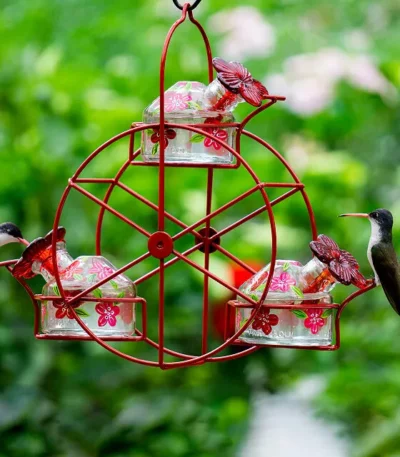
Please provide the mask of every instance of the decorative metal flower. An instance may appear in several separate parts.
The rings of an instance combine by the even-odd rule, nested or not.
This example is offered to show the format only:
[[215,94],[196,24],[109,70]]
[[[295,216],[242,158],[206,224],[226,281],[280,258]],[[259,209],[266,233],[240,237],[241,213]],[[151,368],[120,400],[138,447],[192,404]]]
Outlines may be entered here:
[[[30,279],[36,275],[32,271],[32,262],[39,261],[43,262],[51,257],[52,253],[52,248],[51,250],[52,243],[53,231],[51,231],[44,237],[37,238],[30,243],[23,253],[21,257],[15,265],[12,272],[17,279],[21,278]],[[66,232],[65,228],[59,227],[57,230],[57,242],[65,241],[64,239]]]
[[331,274],[341,283],[345,285],[353,284],[360,288],[366,287],[368,283],[366,279],[359,271],[359,266],[357,260],[348,252],[339,248],[339,247],[335,241],[325,235],[319,235],[316,241],[310,242],[310,248],[317,258],[327,266]]
[[213,65],[217,72],[218,79],[224,87],[233,93],[239,93],[245,101],[254,106],[260,106],[264,98],[268,95],[268,91],[262,83],[254,79],[248,70],[243,65],[238,62],[227,62],[221,58],[213,58]]

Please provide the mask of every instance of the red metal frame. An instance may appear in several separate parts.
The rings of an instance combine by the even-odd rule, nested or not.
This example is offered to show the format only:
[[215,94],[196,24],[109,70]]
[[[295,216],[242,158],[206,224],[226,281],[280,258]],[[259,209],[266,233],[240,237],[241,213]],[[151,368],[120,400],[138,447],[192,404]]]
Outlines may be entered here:
[[[58,227],[66,201],[72,189],[79,192],[100,206],[96,230],[96,254],[100,256],[103,218],[106,211],[111,213],[150,240],[148,251],[120,268],[115,272],[72,298],[66,297],[57,268],[54,275],[61,295],[57,298],[35,295],[25,281],[19,280],[29,295],[34,306],[34,334],[37,339],[88,340],[95,341],[110,352],[132,362],[167,369],[235,359],[251,353],[260,348],[254,345],[247,345],[243,351],[223,356],[217,355],[230,345],[240,343],[239,337],[246,329],[260,308],[267,295],[277,256],[277,237],[273,206],[300,191],[309,215],[312,238],[317,236],[315,217],[303,184],[281,154],[265,141],[244,129],[249,121],[255,116],[285,97],[270,95],[266,103],[252,112],[240,123],[218,124],[219,128],[235,127],[237,131],[235,149],[203,129],[213,124],[184,125],[165,122],[164,108],[165,68],[169,45],[175,30],[188,18],[197,27],[204,41],[208,64],[208,81],[213,81],[212,54],[210,44],[203,28],[194,17],[190,6],[187,2],[183,7],[181,17],[173,25],[167,35],[162,52],[160,67],[160,122],[151,124],[135,123],[130,129],[115,136],[96,149],[81,165],[71,178],[62,196],[55,215],[53,229]],[[128,338],[99,337],[89,329],[71,307],[74,317],[88,336],[55,336],[40,334],[40,302],[48,299],[63,301],[71,305],[78,300],[93,301],[87,294],[151,256],[159,258],[159,266],[136,280],[137,285],[159,274],[158,333],[158,342],[151,340],[147,335],[147,304],[144,298],[118,300],[139,304],[142,308],[142,330],[136,329],[135,336]],[[255,270],[220,245],[219,240],[229,232],[265,211],[268,215],[271,240],[271,273],[258,303],[245,295],[241,291],[212,273],[209,268],[211,253],[216,250],[254,275]],[[165,269],[181,260],[204,274],[201,355],[182,354],[166,347],[164,333],[165,292]],[[194,224],[189,226],[165,210],[165,167],[190,167],[207,168],[207,183],[205,216]],[[247,323],[236,333],[227,336],[223,344],[213,350],[208,350],[209,286],[210,278],[223,286],[229,291],[247,300],[253,311]],[[165,132],[167,128],[184,129],[209,137],[230,152],[236,159],[236,164],[189,164],[165,163]],[[173,258],[167,261],[163,255],[155,255],[151,239],[155,236],[110,206],[108,202],[115,187],[119,188],[158,213],[158,225],[157,240],[163,240],[169,244],[189,233],[195,237],[196,245],[182,253],[172,247]],[[275,155],[291,175],[293,182],[261,182],[241,153],[241,136],[252,139]],[[212,204],[214,169],[225,169],[231,174],[240,166],[244,167],[256,183],[253,187],[216,210],[212,211]],[[125,137],[129,137],[128,157],[114,178],[86,178],[80,177],[87,165],[108,147]],[[126,170],[133,166],[149,166],[158,167],[158,204],[153,203],[120,181]],[[255,192],[260,192],[264,202],[263,206],[218,232],[211,230],[211,220],[226,210]],[[135,150],[135,134],[154,127],[159,128],[159,163],[149,163],[137,160],[140,154],[140,149]],[[109,345],[107,341],[142,341],[157,349],[159,358],[153,361],[137,358],[124,353]],[[334,305],[338,310],[335,323],[337,338],[335,345],[330,346],[329,350],[338,349],[340,345],[339,321],[342,310],[352,299],[373,287],[352,294],[340,305]],[[102,183],[109,186],[102,200],[79,185],[85,183]],[[166,218],[175,223],[183,230],[172,237],[164,233]],[[288,188],[287,192],[271,202],[266,191],[269,188]],[[201,266],[189,258],[190,254],[199,250],[204,251],[204,262]],[[56,239],[52,238],[53,261],[56,266]],[[166,354],[174,356],[178,361],[167,362],[163,359]],[[14,261],[0,263],[11,272]],[[227,305],[227,313],[239,303],[231,300]],[[312,349],[328,350],[328,347],[312,347]],[[106,298],[96,299],[99,302],[107,302]],[[332,306],[318,305],[319,309]],[[199,226],[205,226],[202,231],[198,232]]]

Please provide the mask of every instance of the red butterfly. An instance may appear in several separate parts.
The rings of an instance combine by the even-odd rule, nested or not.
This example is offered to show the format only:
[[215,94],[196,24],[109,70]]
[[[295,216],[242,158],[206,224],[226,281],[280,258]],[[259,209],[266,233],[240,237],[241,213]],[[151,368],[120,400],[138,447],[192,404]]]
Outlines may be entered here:
[[261,106],[262,100],[268,96],[268,92],[262,83],[254,79],[246,68],[238,62],[228,62],[218,57],[213,59],[213,65],[217,72],[218,79],[227,89],[233,93],[239,93],[245,101],[254,106]]

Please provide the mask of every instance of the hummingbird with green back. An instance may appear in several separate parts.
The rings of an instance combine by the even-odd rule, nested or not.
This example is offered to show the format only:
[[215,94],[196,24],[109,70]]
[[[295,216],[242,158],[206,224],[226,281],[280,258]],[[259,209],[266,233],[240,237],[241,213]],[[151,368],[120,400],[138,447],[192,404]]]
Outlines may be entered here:
[[388,300],[396,313],[400,314],[400,265],[392,241],[393,215],[386,209],[376,209],[368,214],[366,213],[348,213],[340,215],[340,217],[348,217],[346,216],[368,218],[371,224],[371,234],[367,251],[368,260],[374,272],[376,285],[381,285],[385,293]]

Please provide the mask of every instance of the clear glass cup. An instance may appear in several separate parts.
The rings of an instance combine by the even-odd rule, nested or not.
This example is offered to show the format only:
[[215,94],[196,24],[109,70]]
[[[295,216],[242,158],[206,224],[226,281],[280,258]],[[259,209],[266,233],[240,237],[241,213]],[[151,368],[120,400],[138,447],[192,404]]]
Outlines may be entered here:
[[[233,148],[235,147],[236,127],[224,127],[224,124],[235,122],[233,114],[228,111],[208,111],[204,105],[204,94],[205,86],[199,82],[181,81],[174,85],[165,92],[165,122],[184,125],[191,125],[195,127],[199,124],[218,124],[213,127],[199,127]],[[219,164],[229,164],[235,162],[233,154],[216,141],[202,134],[179,128],[165,128],[165,162]],[[141,149],[143,160],[147,162],[159,162],[160,139],[159,134],[159,127],[142,131],[142,138]],[[152,104],[145,109],[143,116],[143,122],[147,124],[160,123],[160,108],[159,97]]]
[[[332,344],[334,318],[331,310],[323,309],[309,309],[306,304],[299,309],[284,309],[274,308],[273,305],[284,304],[301,305],[303,301],[314,304],[329,304],[333,302],[329,293],[317,293],[315,294],[304,294],[303,300],[293,300],[293,297],[282,294],[278,297],[269,295],[247,329],[246,329],[238,339],[249,344],[266,345],[301,346],[305,347],[312,346],[327,346]],[[250,318],[252,308],[242,308],[236,307],[236,323],[235,328],[237,332]]]
[[[123,275],[118,276],[91,292],[88,296],[95,299],[104,298],[114,299],[109,301],[80,301],[73,305],[74,310],[86,325],[98,336],[105,336],[125,337],[133,335],[135,322],[135,307],[134,303],[118,302],[119,298],[134,298],[136,294],[135,286],[130,279]],[[108,260],[100,256],[81,256],[70,264],[64,271],[60,272],[61,283],[67,297],[72,297],[103,279],[117,270]],[[42,303],[41,311],[42,333],[61,335],[87,335],[86,331],[81,328],[68,307],[62,301],[48,300]],[[51,275],[43,289],[43,295],[58,297],[60,293],[55,279]]]

